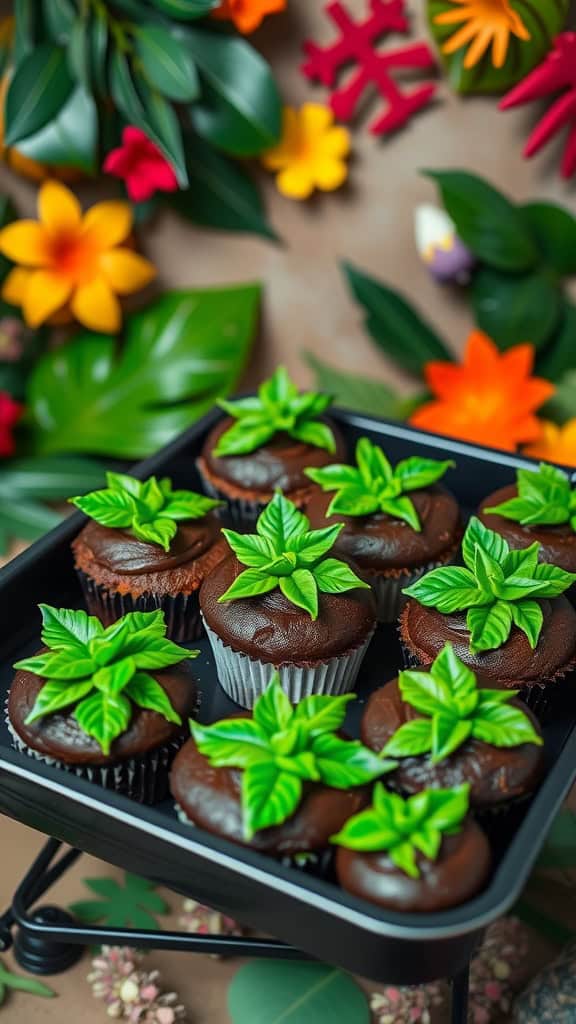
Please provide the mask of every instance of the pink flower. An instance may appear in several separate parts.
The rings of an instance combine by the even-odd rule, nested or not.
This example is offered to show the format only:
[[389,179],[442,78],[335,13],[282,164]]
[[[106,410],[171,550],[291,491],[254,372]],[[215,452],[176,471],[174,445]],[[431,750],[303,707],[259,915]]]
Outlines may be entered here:
[[19,403],[14,401],[10,395],[6,392],[2,391],[0,394],[0,456],[9,456],[13,454],[15,449],[15,442],[12,431],[14,425],[20,417],[23,411],[23,406]]
[[158,191],[170,192],[178,190],[178,182],[173,168],[153,142],[138,127],[128,126],[123,129],[122,146],[110,152],[103,165],[103,171],[124,181],[128,195],[133,202],[143,202],[149,199]]

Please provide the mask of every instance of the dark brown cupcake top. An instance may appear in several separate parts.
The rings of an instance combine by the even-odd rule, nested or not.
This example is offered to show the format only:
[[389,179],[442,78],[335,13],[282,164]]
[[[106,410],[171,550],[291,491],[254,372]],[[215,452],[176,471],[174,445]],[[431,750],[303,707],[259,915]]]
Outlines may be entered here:
[[241,799],[241,773],[238,769],[212,767],[207,759],[199,752],[194,740],[190,739],[178,754],[172,767],[170,782],[172,795],[191,822],[207,831],[236,843],[279,857],[325,849],[329,844],[330,837],[342,828],[347,819],[364,808],[368,800],[368,788],[362,787],[346,790],[331,789],[320,784],[306,783],[303,799],[294,815],[281,825],[259,831],[249,843],[244,838]]
[[[445,759],[434,765],[429,755],[398,758],[399,767],[388,778],[388,782],[410,796],[427,788],[449,788],[466,783],[470,784],[470,804],[480,808],[487,808],[530,794],[539,782],[543,771],[543,749],[532,742],[509,748],[497,747],[476,739],[470,739]],[[364,744],[377,752],[381,751],[399,728],[407,722],[424,717],[402,698],[396,678],[373,693],[368,701],[361,725],[361,737]],[[536,731],[541,733],[536,718],[519,700],[510,703],[520,708],[529,718]],[[493,679],[478,677],[478,688],[495,689]]]
[[407,602],[400,619],[400,634],[405,645],[421,664],[430,664],[449,641],[452,645],[457,656],[475,671],[494,680],[501,680],[505,685],[513,687],[518,683],[536,684],[545,682],[566,671],[576,656],[576,612],[564,595],[557,598],[540,600],[543,616],[543,624],[537,646],[533,651],[524,632],[513,626],[508,640],[498,649],[472,655],[469,647],[470,635],[466,625],[466,612],[444,614],[433,608],[427,608],[413,599]]
[[479,506],[478,516],[485,525],[505,538],[512,549],[522,549],[537,541],[542,546],[539,555],[540,561],[552,564],[570,572],[576,572],[576,534],[569,523],[554,525],[523,525],[502,515],[483,512],[485,508],[494,507],[518,496],[518,487],[514,484],[498,490],[489,495]]
[[127,531],[101,525],[91,520],[83,529],[74,543],[73,548],[85,547],[90,551],[92,561],[105,570],[122,575],[137,576],[168,571],[194,562],[200,558],[219,540],[221,525],[217,517],[211,513],[200,519],[181,522],[167,552],[158,544],[146,542],[135,537]]
[[197,688],[191,674],[181,668],[151,673],[165,691],[174,709],[182,719],[182,726],[169,722],[161,714],[132,705],[132,717],[128,729],[112,743],[110,754],[105,756],[97,741],[83,732],[73,715],[73,708],[51,714],[28,725],[25,722],[45,681],[31,672],[18,671],[15,676],[8,697],[8,715],[11,726],[26,745],[40,754],[71,765],[105,766],[140,757],[180,736],[187,727],[187,720],[194,714],[197,701]]
[[360,568],[380,572],[426,566],[444,558],[458,543],[461,531],[459,507],[453,495],[442,486],[436,485],[423,490],[410,492],[409,496],[415,507],[422,529],[418,532],[405,522],[383,513],[357,517],[338,514],[327,516],[327,511],[334,495],[315,488],[306,503],[306,513],[310,519],[312,528],[319,528],[337,523],[345,524],[333,551],[343,557],[354,561]]
[[245,569],[232,554],[218,565],[205,580],[200,591],[200,607],[207,624],[226,645],[257,660],[273,664],[278,667],[284,664],[305,665],[334,658],[357,648],[367,639],[375,625],[375,603],[371,590],[359,588],[336,594],[319,593],[318,617],[314,621],[307,612],[293,604],[278,590],[263,595],[218,603],[218,600]]
[[491,862],[490,848],[486,837],[477,824],[469,819],[457,835],[443,837],[437,860],[432,861],[417,852],[416,861],[420,874],[418,878],[411,878],[395,865],[387,853],[361,853],[339,847],[336,856],[336,870],[339,882],[344,889],[356,896],[383,907],[400,912],[436,912],[463,904],[479,892],[488,878]]
[[230,417],[219,422],[208,435],[199,460],[200,471],[207,470],[209,476],[243,491],[271,495],[277,488],[288,494],[310,488],[311,482],[304,474],[304,469],[310,467],[319,468],[346,459],[346,443],[332,421],[321,417],[322,421],[328,423],[336,439],[336,452],[331,453],[324,449],[295,440],[286,434],[277,434],[272,441],[251,453],[244,455],[218,457],[212,453],[219,439],[236,421]]

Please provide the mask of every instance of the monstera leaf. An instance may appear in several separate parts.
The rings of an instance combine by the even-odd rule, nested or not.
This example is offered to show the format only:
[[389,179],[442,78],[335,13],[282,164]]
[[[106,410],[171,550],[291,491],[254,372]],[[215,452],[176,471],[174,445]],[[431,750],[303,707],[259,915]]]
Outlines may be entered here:
[[85,332],[65,346],[42,357],[31,376],[27,400],[32,445],[38,453],[80,452],[132,459],[151,454],[208,411],[217,399],[233,390],[246,363],[255,332],[260,292],[259,286],[251,284],[224,289],[168,292],[145,310],[128,318],[123,346],[118,350],[115,338]]
[[569,0],[510,0],[511,6],[521,19],[530,37],[527,41],[511,34],[507,57],[502,68],[495,68],[492,62],[492,52],[490,46],[483,57],[474,67],[468,69],[463,66],[470,42],[450,55],[443,54],[442,49],[446,42],[460,28],[460,24],[437,25],[436,17],[455,10],[454,0],[428,0],[427,12],[430,29],[442,56],[452,88],[459,93],[501,93],[524,78],[546,55],[551,48],[555,37],[563,28],[568,14]]

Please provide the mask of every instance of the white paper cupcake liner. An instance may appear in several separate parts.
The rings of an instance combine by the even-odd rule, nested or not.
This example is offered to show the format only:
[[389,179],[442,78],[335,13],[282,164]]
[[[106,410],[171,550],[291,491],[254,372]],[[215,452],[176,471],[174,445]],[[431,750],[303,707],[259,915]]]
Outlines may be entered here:
[[436,568],[452,564],[454,557],[452,555],[449,559],[432,562],[409,573],[403,573],[397,577],[387,576],[381,573],[366,571],[362,572],[363,578],[372,586],[376,599],[378,620],[382,623],[390,623],[396,621],[409,598],[401,592],[413,584],[424,575]]
[[118,620],[126,614],[134,611],[149,612],[160,609],[164,612],[167,629],[167,637],[177,643],[188,643],[198,639],[203,635],[202,623],[200,617],[198,590],[191,593],[172,596],[166,595],[162,596],[146,593],[136,597],[111,590],[97,583],[81,570],[76,570],[89,611],[108,625]]
[[374,629],[359,647],[341,656],[309,666],[287,665],[278,666],[256,660],[224,644],[215,632],[209,628],[204,619],[204,624],[214,655],[218,677],[221,686],[232,701],[247,709],[251,709],[256,701],[266,690],[274,673],[278,671],[282,687],[292,703],[297,704],[305,697],[313,695],[340,695],[352,690],[362,662],[373,635]]
[[176,754],[184,742],[184,736],[149,753],[138,759],[130,759],[107,766],[72,765],[38,752],[25,744],[12,725],[6,712],[5,718],[15,749],[22,753],[50,766],[57,767],[78,777],[94,783],[104,788],[129,797],[140,803],[147,804],[158,803],[168,795],[168,770]]

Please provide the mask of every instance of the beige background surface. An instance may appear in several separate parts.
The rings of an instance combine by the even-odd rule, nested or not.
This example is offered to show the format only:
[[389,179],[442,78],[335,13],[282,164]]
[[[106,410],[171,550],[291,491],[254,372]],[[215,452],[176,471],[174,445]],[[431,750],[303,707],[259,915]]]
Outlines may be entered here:
[[[413,242],[413,213],[416,203],[434,200],[434,187],[418,175],[418,167],[464,167],[475,170],[520,199],[537,196],[563,201],[576,212],[574,184],[562,183],[557,173],[558,146],[529,164],[521,158],[522,145],[534,117],[531,110],[499,114],[493,100],[452,98],[443,82],[435,105],[420,115],[399,135],[379,141],[368,135],[366,118],[359,121],[353,133],[354,154],[349,185],[339,193],[299,205],[276,195],[272,179],[262,176],[270,217],[285,243],[279,247],[257,239],[199,230],[167,214],[147,234],[145,249],[161,270],[161,282],[169,288],[259,279],[266,285],[261,336],[251,376],[265,375],[281,358],[303,384],[310,376],[299,355],[305,349],[344,369],[399,380],[361,331],[359,314],[347,294],[337,263],[344,257],[407,291],[457,351],[473,323],[466,305],[433,284],[415,254]],[[308,36],[327,43],[333,36],[318,0],[289,0],[290,13],[269,23],[256,39],[272,60],[287,102],[323,101],[326,91],[309,83],[298,73],[301,41]],[[150,959],[165,971],[167,981],[179,989],[196,1024],[226,1024],[225,983],[237,965],[224,965],[202,958],[199,962],[180,954],[153,954]],[[94,1024],[105,1019],[102,1009],[89,998],[82,965],[52,983],[62,998],[49,1002],[18,995],[1,1009],[3,1024],[44,1024],[81,1018],[84,1024]],[[40,836],[3,818],[0,822],[0,907],[4,907],[41,841]],[[14,197],[23,213],[33,212],[36,189],[0,168],[0,186]],[[81,876],[105,873],[107,868],[86,861],[53,894],[65,903],[81,894]],[[365,9],[365,0],[349,0],[349,8],[360,15]],[[418,26],[422,4],[413,0],[410,6]],[[179,897],[169,897],[173,906],[179,908]]]

